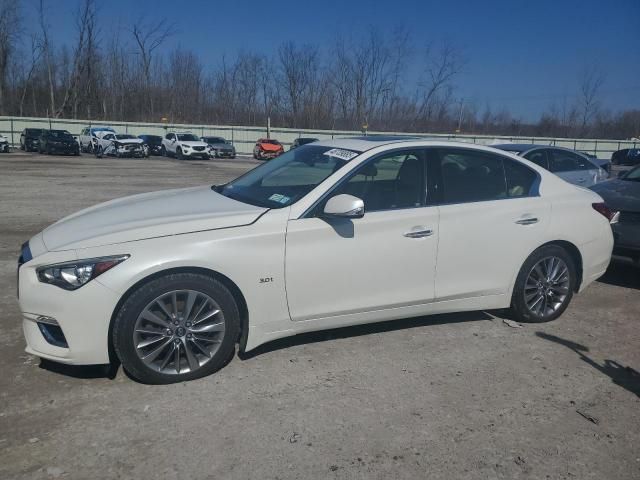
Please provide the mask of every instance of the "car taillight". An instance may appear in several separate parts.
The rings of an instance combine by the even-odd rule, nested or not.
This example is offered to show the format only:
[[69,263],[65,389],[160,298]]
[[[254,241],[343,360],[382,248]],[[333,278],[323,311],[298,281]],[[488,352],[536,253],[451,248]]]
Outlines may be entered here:
[[617,221],[618,216],[618,212],[609,208],[603,201],[598,203],[593,203],[592,205],[593,209],[604,216],[609,222],[614,223]]

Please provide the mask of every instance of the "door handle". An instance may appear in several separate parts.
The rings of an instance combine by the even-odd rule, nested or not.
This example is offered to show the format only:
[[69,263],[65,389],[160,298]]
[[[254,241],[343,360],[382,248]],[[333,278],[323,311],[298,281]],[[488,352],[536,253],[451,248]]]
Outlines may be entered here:
[[514,223],[521,225],[531,225],[537,223],[538,223],[539,219],[535,217],[529,217],[531,218],[526,218],[518,220]]
[[429,229],[421,227],[416,227],[410,231],[405,233],[404,236],[408,238],[421,238],[430,236],[434,233],[432,229]]

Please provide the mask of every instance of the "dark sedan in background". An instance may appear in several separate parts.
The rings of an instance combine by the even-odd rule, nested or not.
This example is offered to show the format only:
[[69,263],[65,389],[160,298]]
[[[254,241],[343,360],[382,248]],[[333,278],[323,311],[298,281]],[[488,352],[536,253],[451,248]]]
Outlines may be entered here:
[[300,146],[318,141],[318,139],[317,138],[307,137],[301,137],[294,139],[290,147],[290,150],[294,149]]
[[612,154],[611,160],[614,165],[634,166],[640,164],[640,149],[633,148],[631,149],[624,149],[617,151]]
[[201,140],[209,145],[210,149],[210,155],[215,158],[232,158],[232,159],[236,157],[236,151],[234,146],[228,141],[222,137],[206,136],[200,138]]
[[148,146],[149,155],[153,155],[162,156],[162,137],[157,135],[150,135],[144,134],[137,137],[142,139],[144,143]]
[[25,128],[21,134],[20,139],[20,149],[28,152],[31,151],[38,151],[39,138],[44,129],[32,128]]
[[614,255],[632,258],[636,264],[640,265],[640,165],[631,170],[621,173],[619,178],[615,179],[592,186],[591,189],[600,195],[604,200],[607,206],[613,210],[619,212],[617,221],[612,224],[614,235]]
[[56,153],[76,155],[80,154],[79,142],[66,130],[42,130],[38,142],[38,149],[39,153],[43,153],[52,154]]

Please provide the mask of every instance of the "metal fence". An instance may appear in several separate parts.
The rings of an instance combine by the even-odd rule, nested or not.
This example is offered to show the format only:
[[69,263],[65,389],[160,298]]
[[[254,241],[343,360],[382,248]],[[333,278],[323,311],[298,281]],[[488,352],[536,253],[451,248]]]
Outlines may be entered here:
[[[6,136],[13,146],[18,146],[21,132],[26,128],[43,128],[64,129],[77,136],[83,128],[90,125],[97,126],[110,126],[118,131],[135,135],[146,134],[164,135],[167,130],[189,131],[200,136],[221,136],[232,142],[238,153],[251,153],[256,140],[267,136],[267,127],[231,126],[187,124],[173,124],[126,122],[118,122],[18,117],[0,117],[0,133]],[[580,139],[562,138],[452,134],[441,134],[369,131],[366,135],[395,135],[457,141],[487,145],[498,143],[527,143],[559,146],[589,153],[608,160],[612,153],[620,149],[640,147],[640,141],[633,141],[598,139]],[[277,139],[288,147],[296,137],[313,137],[321,139],[328,139],[362,135],[361,131],[347,131],[277,128],[271,127],[270,136]]]

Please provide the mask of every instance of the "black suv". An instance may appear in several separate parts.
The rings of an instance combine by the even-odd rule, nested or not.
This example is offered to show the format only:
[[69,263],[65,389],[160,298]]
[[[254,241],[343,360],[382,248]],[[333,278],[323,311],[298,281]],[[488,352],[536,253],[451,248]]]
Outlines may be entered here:
[[300,146],[318,141],[318,139],[317,138],[307,137],[299,137],[294,140],[290,147],[290,150],[294,149]]
[[37,151],[38,149],[39,138],[44,129],[32,128],[25,128],[21,134],[20,139],[20,149],[28,152],[31,151]]
[[48,153],[46,154],[60,153],[76,155],[80,155],[79,145],[75,138],[67,130],[42,130],[42,133],[39,139],[38,149],[40,153]]
[[149,155],[162,155],[162,137],[157,135],[150,135],[144,134],[137,137],[142,139],[149,148]]

